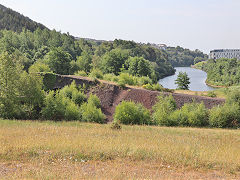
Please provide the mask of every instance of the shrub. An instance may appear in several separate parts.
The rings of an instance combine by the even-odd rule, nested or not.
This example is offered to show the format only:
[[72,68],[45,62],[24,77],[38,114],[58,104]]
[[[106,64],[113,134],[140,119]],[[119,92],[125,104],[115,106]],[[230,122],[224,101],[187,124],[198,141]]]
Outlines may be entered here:
[[120,81],[117,83],[119,87],[124,88],[122,89],[126,88],[126,84],[123,82]]
[[74,103],[74,102],[70,100],[66,100],[65,108],[64,120],[81,120],[80,116],[81,118],[81,116],[79,108],[79,106]]
[[94,69],[90,72],[89,77],[92,78],[103,79],[103,74],[101,70],[99,69]]
[[114,122],[119,122],[123,124],[130,124],[132,125],[137,124],[141,125],[146,124],[152,124],[150,116],[150,112],[140,104],[135,104],[134,102],[130,102],[124,101],[118,105],[115,110],[114,118]]
[[82,120],[85,122],[89,122],[104,123],[105,119],[105,115],[102,112],[100,108],[98,108],[91,103],[85,103],[81,106],[80,110],[81,109]]
[[101,103],[99,98],[95,95],[90,94],[89,98],[88,99],[88,104],[92,104],[94,106],[98,108],[101,108]]
[[153,122],[158,125],[169,126],[176,126],[177,124],[177,122],[170,118],[169,117],[172,112],[176,110],[176,103],[173,97],[171,96],[165,96],[167,97],[162,96],[158,96],[158,101],[153,108],[153,112],[152,119],[153,117]]
[[230,105],[231,104],[237,104],[240,108],[240,90],[239,89],[236,89],[229,91],[227,95],[228,95],[227,98],[226,103]]
[[73,93],[74,93],[78,92],[77,87],[75,81],[74,81],[70,84],[72,85],[66,86],[62,89],[61,88],[60,93],[64,95],[66,97],[72,99],[73,95]]
[[161,91],[159,92],[163,91],[163,87],[159,84],[158,83],[156,84],[152,84],[154,85],[149,84],[143,85],[143,88],[146,89],[154,91]]
[[79,71],[75,73],[75,75],[80,76],[87,77],[88,76],[86,72],[84,71]]
[[56,94],[54,91],[50,91],[46,96],[44,104],[45,105],[42,110],[42,114],[45,119],[52,120],[63,120],[65,115],[66,104],[66,100],[67,100],[64,96],[57,91]]
[[118,82],[118,77],[116,75],[112,74],[104,74],[103,78],[104,80],[109,81]]
[[152,84],[153,90],[158,91],[162,91],[163,89],[163,88],[158,82],[157,84],[153,84],[153,86]]
[[120,130],[122,128],[120,123],[118,122],[112,122],[110,128],[114,130]]
[[178,123],[178,125],[183,126],[201,127],[204,126],[208,125],[208,112],[203,103],[199,104],[199,103],[192,102],[194,103],[186,103],[181,109],[176,111],[171,114],[169,118],[171,118],[173,121]]
[[45,64],[41,62],[37,62],[35,63],[31,66],[30,67],[28,71],[30,72],[28,73],[40,73],[47,72],[51,72],[51,71],[48,65]]
[[42,110],[42,115],[45,119],[50,120],[54,120],[58,121],[63,120],[80,120],[80,113],[79,106],[73,102],[70,98],[66,97],[62,92],[61,94],[59,90],[55,93],[54,91],[50,91],[46,96],[43,109]]
[[134,79],[133,76],[127,73],[121,73],[119,77],[119,81],[118,79],[119,84],[122,84],[135,85]]
[[138,81],[137,79],[138,83],[136,84],[140,85],[151,84],[153,83],[151,79],[149,77],[143,76],[142,77],[138,77]]
[[207,95],[208,97],[212,97],[213,98],[217,96],[215,92],[213,91],[208,91]]
[[214,108],[210,110],[209,121],[210,126],[213,127],[221,128],[230,127],[238,127],[240,122],[240,119],[239,108],[238,104],[226,104],[223,106],[214,107]]
[[77,91],[73,91],[72,96],[72,101],[79,106],[81,106],[85,101],[86,103],[87,98],[83,92]]
[[143,84],[143,88],[149,90],[153,90],[153,86],[150,84],[145,84],[144,86]]

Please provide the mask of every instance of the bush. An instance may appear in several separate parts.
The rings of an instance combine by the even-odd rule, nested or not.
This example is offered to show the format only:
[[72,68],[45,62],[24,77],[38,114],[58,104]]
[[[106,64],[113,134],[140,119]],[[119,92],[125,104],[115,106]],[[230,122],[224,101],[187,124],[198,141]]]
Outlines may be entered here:
[[134,78],[133,76],[128,74],[129,73],[121,73],[119,77],[119,81],[118,79],[119,84],[122,84],[135,85]]
[[100,108],[101,107],[101,103],[99,99],[96,95],[93,95],[91,94],[88,99],[88,102],[83,104],[80,109],[81,109],[82,119],[85,122],[91,122],[100,123],[104,123],[106,118],[105,119],[105,115],[102,112]]
[[65,87],[65,89],[56,92],[52,91],[49,92],[45,99],[44,106],[42,110],[42,114],[45,119],[50,120],[57,120],[55,121],[64,120],[81,120],[80,111],[78,104],[82,104],[79,99],[78,95],[82,92],[78,92],[77,90],[72,92],[73,88],[75,84],[74,83],[69,87]]
[[172,119],[169,117],[171,113],[175,111],[176,109],[176,103],[173,97],[172,96],[168,96],[164,97],[165,96],[159,96],[158,99],[158,101],[153,108],[153,114],[152,116],[154,124],[158,125],[169,126],[176,126],[178,122],[174,121],[176,119]]
[[226,103],[230,105],[233,104],[237,104],[240,108],[240,90],[239,89],[235,89],[230,91],[226,94],[228,95],[227,98]]
[[217,96],[215,92],[213,91],[208,91],[207,95],[208,97],[212,97],[213,98]]
[[90,72],[89,77],[92,78],[103,79],[103,74],[101,70],[99,69],[94,69]]
[[54,91],[50,91],[46,97],[45,100],[44,105],[45,105],[42,110],[42,114],[45,119],[52,120],[63,120],[65,116],[66,103],[67,99],[61,94],[60,94],[58,90],[56,93]]
[[89,98],[88,99],[88,104],[92,104],[94,106],[98,108],[101,108],[101,102],[99,98],[95,95],[90,94]]
[[75,73],[75,75],[80,76],[87,77],[88,76],[86,72],[84,71],[79,71]]
[[148,124],[146,125],[152,124],[150,116],[150,112],[140,104],[135,104],[134,102],[130,102],[124,101],[116,107],[114,117],[114,122],[119,122],[123,124],[132,124],[130,125],[139,124],[139,125]]
[[81,107],[82,121],[87,122],[104,123],[105,119],[105,115],[102,112],[100,108],[98,108],[91,103],[84,103]]
[[176,111],[171,114],[169,118],[171,119],[179,125],[181,126],[185,126],[200,127],[208,125],[208,112],[203,103],[199,104],[199,103],[192,102],[194,103],[186,103],[181,109]]
[[143,84],[143,88],[149,90],[153,90],[153,86],[150,84],[145,84],[144,86]]
[[143,88],[146,89],[154,91],[158,91],[162,92],[164,89],[161,85],[157,83],[158,84],[152,84],[154,85],[149,84],[143,85]]
[[114,130],[120,130],[122,128],[120,123],[118,122],[112,122],[110,128]]
[[214,108],[210,110],[209,123],[211,127],[223,128],[230,127],[239,127],[240,119],[239,107],[238,104],[234,104],[228,105],[230,104],[226,104],[223,106],[214,107]]
[[80,107],[73,102],[74,101],[66,100],[65,104],[66,110],[65,108],[64,120],[81,120],[81,116],[79,108]]
[[61,90],[60,91],[61,94],[66,97],[73,101],[74,103],[80,106],[81,106],[81,104],[85,102],[87,99],[83,92],[80,91],[84,87],[80,87],[80,89],[79,91],[77,87],[75,81],[73,81],[70,86],[66,86]]
[[72,101],[79,106],[81,106],[85,101],[86,103],[87,98],[83,92],[77,91],[73,91],[72,96]]
[[117,76],[113,74],[104,74],[103,78],[104,80],[109,81],[118,82],[118,76]]
[[151,79],[149,77],[143,76],[142,77],[138,77],[138,83],[136,84],[140,85],[151,84],[153,83]]
[[51,72],[51,71],[48,65],[45,64],[41,62],[37,62],[35,63],[30,67],[28,71],[30,72],[28,73],[40,73],[47,72]]
[[119,87],[124,89],[125,87],[126,89],[126,84],[123,82],[120,81],[117,83]]
[[75,81],[74,81],[70,84],[72,85],[68,85],[64,87],[64,88],[60,90],[60,93],[64,95],[66,97],[72,99],[73,98],[73,94],[77,92],[78,92],[78,91]]

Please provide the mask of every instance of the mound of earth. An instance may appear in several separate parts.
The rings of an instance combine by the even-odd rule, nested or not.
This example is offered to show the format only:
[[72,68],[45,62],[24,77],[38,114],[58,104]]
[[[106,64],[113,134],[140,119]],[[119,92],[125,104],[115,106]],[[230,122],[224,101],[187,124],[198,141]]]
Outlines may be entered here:
[[137,103],[141,103],[145,107],[150,110],[152,110],[152,108],[155,104],[157,100],[157,96],[162,95],[169,95],[171,94],[174,98],[176,102],[178,108],[182,107],[185,103],[189,103],[195,101],[200,103],[202,102],[205,104],[206,108],[210,109],[213,107],[224,103],[226,101],[223,99],[206,97],[191,95],[172,93],[160,92],[156,91],[152,91],[140,88],[132,87],[121,88],[114,83],[112,83],[105,81],[95,82],[88,78],[76,76],[57,76],[57,82],[54,88],[61,88],[72,83],[72,81],[75,81],[77,85],[81,85],[85,84],[87,86],[91,87],[88,92],[88,94],[92,93],[97,95],[101,101],[103,113],[106,115],[108,121],[112,121],[115,109],[117,105],[123,101],[133,101]]

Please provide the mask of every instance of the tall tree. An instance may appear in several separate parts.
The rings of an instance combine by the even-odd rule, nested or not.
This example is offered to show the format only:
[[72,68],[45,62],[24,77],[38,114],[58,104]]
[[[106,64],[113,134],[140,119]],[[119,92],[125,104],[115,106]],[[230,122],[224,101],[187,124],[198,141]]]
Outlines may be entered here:
[[49,52],[46,56],[46,57],[45,61],[54,73],[61,74],[69,74],[71,58],[71,55],[68,53],[62,50],[62,48],[55,48]]
[[189,89],[190,79],[185,71],[183,74],[183,72],[179,72],[177,79],[175,80],[175,84],[179,85],[178,86],[178,89],[184,90],[188,90]]

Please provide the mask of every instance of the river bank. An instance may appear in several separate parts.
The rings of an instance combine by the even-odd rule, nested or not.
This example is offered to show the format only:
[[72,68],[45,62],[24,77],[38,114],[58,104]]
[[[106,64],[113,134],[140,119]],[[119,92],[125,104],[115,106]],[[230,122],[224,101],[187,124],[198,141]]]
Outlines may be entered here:
[[211,86],[208,86],[205,81],[207,80],[207,73],[201,70],[195,68],[189,67],[175,67],[176,71],[175,75],[171,76],[169,76],[160,80],[159,83],[165,88],[173,89],[177,89],[177,85],[175,84],[175,80],[176,80],[179,73],[180,72],[186,72],[188,75],[190,79],[190,81],[189,90],[194,91],[210,91],[215,90],[215,88]]

